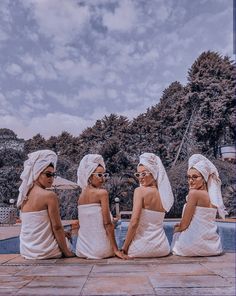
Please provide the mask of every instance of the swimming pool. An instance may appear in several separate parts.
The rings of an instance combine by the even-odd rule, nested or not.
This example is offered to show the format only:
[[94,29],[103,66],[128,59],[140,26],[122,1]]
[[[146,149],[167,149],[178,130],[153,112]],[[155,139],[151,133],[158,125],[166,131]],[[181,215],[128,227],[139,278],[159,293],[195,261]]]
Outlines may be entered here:
[[[235,222],[217,222],[218,232],[221,238],[223,249],[226,252],[235,252],[235,240],[236,226]],[[0,240],[0,254],[16,254],[20,253],[19,250],[19,237],[14,237],[4,240]],[[118,221],[115,231],[116,240],[119,248],[121,248],[123,244],[127,232],[129,221]],[[171,244],[173,233],[173,228],[177,221],[164,221],[164,229],[168,239],[169,243]],[[73,248],[75,249],[76,241],[78,236],[73,236],[72,239]],[[68,226],[64,228],[68,230]]]

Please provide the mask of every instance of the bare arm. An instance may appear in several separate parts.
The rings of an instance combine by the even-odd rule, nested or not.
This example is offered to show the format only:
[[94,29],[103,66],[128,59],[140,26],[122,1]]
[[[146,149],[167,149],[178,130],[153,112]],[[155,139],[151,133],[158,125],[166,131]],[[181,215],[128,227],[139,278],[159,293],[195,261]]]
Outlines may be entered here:
[[126,237],[122,250],[127,254],[130,244],[132,241],[134,237],[138,226],[142,208],[142,198],[141,193],[139,189],[138,190],[136,189],[134,193],[134,197],[132,214],[128,229]]
[[125,259],[125,257],[118,249],[115,238],[114,230],[114,226],[111,220],[109,205],[109,200],[108,193],[104,190],[101,195],[100,201],[102,210],[103,222],[107,235],[110,241],[112,247],[114,251],[115,255],[121,258]]
[[181,232],[187,229],[189,226],[195,211],[197,204],[197,194],[195,193],[189,193],[189,198],[186,205],[183,216],[179,224],[176,225],[174,229],[174,232]]
[[64,230],[62,225],[59,212],[59,208],[57,196],[53,193],[51,192],[49,198],[48,196],[48,201],[47,203],[48,207],[48,211],[50,220],[52,227],[53,232],[59,247],[61,251],[66,257],[71,257],[75,255],[68,249],[68,248],[66,243]]

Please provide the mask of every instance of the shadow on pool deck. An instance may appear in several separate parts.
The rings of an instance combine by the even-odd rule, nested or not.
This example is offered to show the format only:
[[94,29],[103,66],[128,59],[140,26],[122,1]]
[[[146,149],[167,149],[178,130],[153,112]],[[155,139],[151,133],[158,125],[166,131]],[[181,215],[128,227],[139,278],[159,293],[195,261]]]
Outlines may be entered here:
[[18,254],[12,254],[0,255],[0,295],[63,295],[67,296],[74,295],[169,295],[200,295],[235,295],[235,253],[226,253],[220,256],[210,257],[180,257],[171,255],[163,258],[124,260],[113,258],[98,260],[90,260],[75,258],[56,259],[46,260],[25,260]]

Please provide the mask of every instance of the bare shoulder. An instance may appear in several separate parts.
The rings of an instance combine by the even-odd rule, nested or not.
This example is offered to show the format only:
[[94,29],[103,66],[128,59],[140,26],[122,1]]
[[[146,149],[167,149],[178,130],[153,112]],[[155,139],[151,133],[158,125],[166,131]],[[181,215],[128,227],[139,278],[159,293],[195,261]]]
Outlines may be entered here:
[[44,194],[43,192],[45,199],[47,199],[49,201],[57,201],[58,199],[57,194],[55,192],[48,190],[44,190]]
[[108,191],[105,189],[98,189],[97,192],[98,197],[103,198],[107,198],[108,196]]
[[203,190],[190,189],[189,194],[188,193],[189,200],[193,201],[197,201],[201,198],[208,197],[208,195],[207,191]]
[[137,198],[140,198],[146,196],[147,192],[146,188],[142,186],[138,187],[137,187],[134,192],[134,196]]

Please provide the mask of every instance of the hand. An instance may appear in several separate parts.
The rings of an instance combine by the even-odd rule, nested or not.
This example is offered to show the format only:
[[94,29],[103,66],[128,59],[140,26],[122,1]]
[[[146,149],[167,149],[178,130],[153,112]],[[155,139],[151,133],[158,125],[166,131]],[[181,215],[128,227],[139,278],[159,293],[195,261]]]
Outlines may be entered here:
[[64,255],[66,258],[75,257],[75,254],[73,252],[69,251],[64,254]]
[[127,260],[125,259],[129,259],[129,256],[118,250],[116,250],[115,252],[114,250],[115,256],[117,256],[119,258],[123,259]]
[[174,233],[179,232],[180,232],[180,224],[176,224],[174,227]]
[[71,232],[69,231],[64,231],[65,237],[69,239],[67,240],[71,240]]

